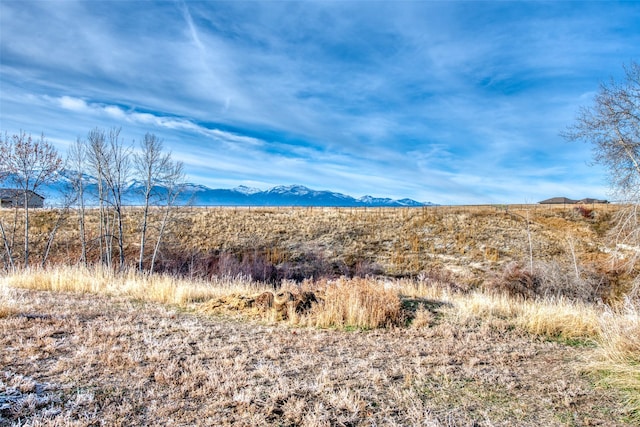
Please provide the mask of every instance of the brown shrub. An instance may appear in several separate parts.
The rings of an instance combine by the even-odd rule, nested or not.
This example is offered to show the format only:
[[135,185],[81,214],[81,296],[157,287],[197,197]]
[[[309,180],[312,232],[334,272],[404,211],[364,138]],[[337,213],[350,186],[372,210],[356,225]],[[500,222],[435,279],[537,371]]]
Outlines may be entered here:
[[571,300],[591,303],[606,300],[610,297],[612,290],[612,284],[610,279],[605,273],[590,269],[584,268],[575,269],[568,266],[564,266],[557,262],[539,262],[535,264],[533,270],[523,267],[519,262],[511,262],[506,265],[501,273],[489,281],[489,290],[527,299],[536,298],[565,298]]
[[540,280],[529,270],[525,268],[520,264],[516,262],[512,262],[507,264],[500,275],[490,282],[490,288],[492,290],[507,294],[511,296],[517,296],[527,298],[533,298],[539,294]]

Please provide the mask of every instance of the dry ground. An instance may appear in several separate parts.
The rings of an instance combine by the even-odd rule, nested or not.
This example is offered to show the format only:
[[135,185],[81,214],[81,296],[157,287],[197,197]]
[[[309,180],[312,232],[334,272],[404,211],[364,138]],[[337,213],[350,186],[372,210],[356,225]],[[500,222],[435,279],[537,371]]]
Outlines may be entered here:
[[420,328],[396,328],[366,331],[341,331],[298,328],[202,314],[120,296],[38,291],[2,287],[6,308],[0,317],[0,425],[306,425],[549,426],[581,425],[626,426],[622,398],[615,391],[594,387],[592,379],[577,368],[593,349],[583,345],[573,346],[520,332],[506,322],[446,321],[446,307],[442,307],[442,319]]

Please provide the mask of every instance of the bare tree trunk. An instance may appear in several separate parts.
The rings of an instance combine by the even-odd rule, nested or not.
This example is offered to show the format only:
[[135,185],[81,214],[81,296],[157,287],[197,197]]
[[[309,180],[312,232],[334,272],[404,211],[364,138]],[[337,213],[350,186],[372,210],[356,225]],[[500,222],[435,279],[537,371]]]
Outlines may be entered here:
[[18,218],[18,207],[16,204],[14,207],[14,215],[11,233],[11,248],[15,247],[17,228],[18,228],[17,224]]
[[176,202],[183,189],[183,182],[184,178],[183,165],[181,162],[171,162],[168,166],[166,178],[167,194],[166,204],[164,208],[164,213],[155,245],[149,271],[153,273],[157,257],[159,250],[167,224],[170,218],[170,215],[175,207]]
[[172,169],[173,165],[170,153],[162,153],[163,145],[161,140],[151,133],[146,133],[143,139],[140,143],[140,152],[134,156],[134,167],[143,184],[143,192],[144,202],[142,222],[140,230],[140,248],[138,260],[138,267],[139,271],[143,271],[144,258],[149,220],[149,213],[152,202],[152,196],[161,196],[153,193],[157,185],[167,185],[167,180],[171,178]]
[[81,251],[80,262],[86,266],[88,262],[87,255],[87,246],[85,226],[85,176],[85,172],[87,165],[87,148],[86,141],[78,138],[75,144],[71,146],[69,153],[69,160],[74,176],[72,180],[72,188],[75,200],[79,202],[78,211],[78,216],[79,234],[81,245]]
[[82,190],[81,190],[80,196],[81,200],[79,210],[79,219],[78,217],[79,225],[79,231],[81,243],[81,258],[80,260],[83,265],[87,266],[87,245],[85,227],[85,213],[84,196]]
[[28,193],[25,189],[24,194],[24,210],[25,214],[24,235],[24,267],[27,268],[29,267],[29,216],[28,197]]
[[138,270],[142,272],[143,268],[144,254],[146,242],[146,238],[148,222],[149,208],[149,202],[147,198],[144,206],[140,240],[140,249],[138,263]]
[[168,221],[171,208],[167,207],[164,213],[163,217],[158,234],[153,253],[149,270],[150,273],[153,273],[157,257],[162,240],[166,225]]
[[105,209],[104,245],[105,243],[105,260],[107,267],[112,268],[113,244],[113,234],[111,230],[111,220],[109,211]]
[[0,221],[0,232],[1,232],[4,243],[5,250],[6,256],[8,259],[9,264],[11,268],[13,271],[15,267],[13,261],[13,256],[11,248],[8,243],[4,228],[2,221]]
[[119,237],[118,241],[120,269],[122,270],[125,264],[124,241],[123,217],[122,205],[118,205],[116,212],[117,212],[118,225]]
[[49,235],[43,256],[41,267],[45,267],[50,251],[52,245],[55,238],[57,232],[59,228],[63,223],[64,215],[68,212],[68,208],[65,208],[61,210],[57,218],[53,228]]

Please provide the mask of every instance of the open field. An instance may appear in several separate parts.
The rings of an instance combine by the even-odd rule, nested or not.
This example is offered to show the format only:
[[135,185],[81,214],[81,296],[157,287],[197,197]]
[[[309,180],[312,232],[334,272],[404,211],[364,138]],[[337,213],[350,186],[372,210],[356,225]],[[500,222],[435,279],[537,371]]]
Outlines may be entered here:
[[[184,209],[173,223],[164,251],[166,275],[141,275],[132,271],[116,273],[102,269],[63,266],[78,256],[72,216],[61,232],[51,264],[46,270],[18,271],[0,276],[0,425],[424,425],[441,426],[637,425],[640,418],[640,310],[637,301],[625,297],[631,283],[610,256],[625,257],[624,248],[613,247],[604,237],[617,206],[599,206],[587,216],[571,208],[511,207],[400,209]],[[277,281],[257,282],[246,275],[260,269],[278,272]],[[46,233],[48,210],[33,222]],[[168,264],[186,253],[187,264]],[[134,210],[127,225],[133,230],[136,222]],[[314,279],[302,280],[298,274],[311,272]],[[133,237],[128,247],[132,258],[136,250]]]
[[[471,285],[484,282],[488,272],[500,270],[511,261],[527,261],[531,258],[542,263],[573,263],[575,257],[582,268],[596,271],[611,270],[611,248],[606,247],[604,235],[610,227],[611,218],[621,207],[617,205],[569,206],[518,205],[506,206],[397,208],[181,208],[177,210],[163,240],[157,270],[199,277],[241,273],[259,280],[301,279],[307,277],[379,274],[398,277],[416,276],[429,271],[442,271],[455,275],[458,282]],[[52,246],[48,263],[75,263],[81,258],[76,212],[63,214],[63,220]],[[37,210],[32,213],[32,256],[36,261],[42,253],[58,215],[56,210]],[[138,229],[141,215],[140,208],[128,208],[125,217],[125,250],[128,260],[133,263],[139,251]],[[10,240],[15,241],[19,251],[21,215],[2,208],[0,215]],[[98,214],[92,209],[87,218],[87,239],[89,243],[89,259],[97,260]],[[153,224],[158,220],[152,216],[148,240],[153,241],[157,232]]]

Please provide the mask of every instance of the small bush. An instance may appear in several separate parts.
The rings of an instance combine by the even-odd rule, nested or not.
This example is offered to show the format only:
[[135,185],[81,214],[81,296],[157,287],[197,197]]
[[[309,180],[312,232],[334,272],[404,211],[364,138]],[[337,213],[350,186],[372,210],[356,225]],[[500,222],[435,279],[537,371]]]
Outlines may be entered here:
[[583,218],[589,219],[593,219],[595,216],[594,210],[590,208],[580,205],[576,206],[573,210],[575,213]]
[[598,271],[579,268],[577,276],[574,268],[564,266],[557,262],[535,263],[533,270],[523,267],[519,262],[513,262],[506,265],[501,274],[489,281],[489,289],[512,296],[528,299],[543,298],[565,298],[572,301],[578,301],[592,303],[607,299],[611,292],[612,286],[610,279],[604,274]]
[[541,283],[540,278],[536,277],[534,273],[517,262],[511,262],[506,265],[500,276],[495,278],[490,284],[491,290],[513,296],[528,298],[536,297],[540,292]]

